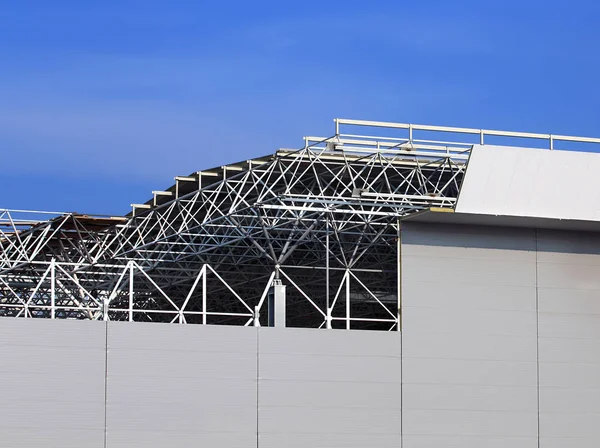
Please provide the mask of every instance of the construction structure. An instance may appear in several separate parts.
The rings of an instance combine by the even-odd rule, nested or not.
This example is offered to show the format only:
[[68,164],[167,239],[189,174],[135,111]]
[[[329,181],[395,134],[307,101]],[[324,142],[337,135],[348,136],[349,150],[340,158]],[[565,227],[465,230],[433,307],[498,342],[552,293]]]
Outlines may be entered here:
[[[3,226],[0,242],[0,315],[9,316],[249,325],[266,323],[265,299],[271,286],[282,281],[287,284],[287,324],[296,327],[398,329],[397,260],[398,218],[431,207],[454,207],[470,149],[468,144],[429,141],[416,138],[419,131],[448,131],[452,129],[382,123],[336,120],[336,132],[332,138],[306,137],[303,150],[281,150],[272,155],[177,177],[169,189],[153,192],[153,199],[143,204],[136,204],[128,217],[99,217],[71,213],[46,216],[36,212],[0,211],[0,222]],[[340,132],[345,128],[384,128],[396,136],[373,137]],[[477,131],[477,139],[484,139],[484,133]],[[464,134],[473,130],[454,129]]]
[[318,447],[449,447],[586,448],[600,444],[598,396],[600,389],[600,198],[600,139],[556,135],[337,119],[332,137],[305,137],[304,147],[182,176],[122,217],[0,209],[0,318],[0,352],[4,358],[0,379],[11,387],[0,407],[0,438],[13,447],[86,446],[108,448],[137,446]]

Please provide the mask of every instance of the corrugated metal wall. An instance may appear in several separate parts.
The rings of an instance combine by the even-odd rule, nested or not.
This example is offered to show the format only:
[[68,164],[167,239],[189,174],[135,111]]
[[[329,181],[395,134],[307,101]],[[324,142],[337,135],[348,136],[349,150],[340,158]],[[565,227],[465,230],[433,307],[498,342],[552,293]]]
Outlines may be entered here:
[[0,447],[62,448],[69,447],[302,447],[505,448],[588,448],[600,445],[600,235],[510,228],[455,226],[415,223],[402,225],[402,276],[403,332],[379,332],[207,326],[1,318],[0,323]]

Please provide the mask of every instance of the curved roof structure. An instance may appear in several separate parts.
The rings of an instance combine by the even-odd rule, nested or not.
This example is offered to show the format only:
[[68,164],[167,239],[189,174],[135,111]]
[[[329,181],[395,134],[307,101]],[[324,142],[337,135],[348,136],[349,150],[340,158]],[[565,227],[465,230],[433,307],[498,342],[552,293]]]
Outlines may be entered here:
[[484,144],[484,139],[528,138],[548,143],[551,150],[557,142],[600,143],[600,140],[570,137],[350,120],[335,120],[335,134],[330,138],[306,137],[302,150],[281,150],[270,155],[176,177],[173,186],[154,192],[148,202],[134,205],[127,217],[101,217],[69,213],[40,218],[40,212],[0,210],[0,315],[7,316],[247,325],[266,325],[266,304],[271,287],[282,284],[287,288],[287,325],[292,326],[394,330],[399,328],[400,299],[398,292],[400,219],[425,210],[455,210],[472,147]]

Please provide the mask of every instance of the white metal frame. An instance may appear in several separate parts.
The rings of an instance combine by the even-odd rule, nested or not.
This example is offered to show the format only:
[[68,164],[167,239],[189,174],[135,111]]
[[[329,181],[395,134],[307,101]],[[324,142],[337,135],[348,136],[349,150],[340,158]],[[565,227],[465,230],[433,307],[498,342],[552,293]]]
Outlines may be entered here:
[[[134,204],[128,217],[95,217],[73,214],[0,210],[0,315],[27,318],[64,318],[210,324],[265,325],[265,297],[275,281],[287,285],[288,323],[293,326],[324,328],[400,330],[399,261],[399,217],[431,207],[453,208],[456,200],[473,142],[460,142],[466,136],[478,134],[481,145],[489,137],[547,139],[551,150],[558,141],[600,144],[600,139],[367,121],[336,119],[333,137],[305,137],[305,147],[299,150],[282,150],[268,156],[174,178],[176,183],[165,191],[154,191],[152,199],[144,204]],[[443,139],[429,139],[430,133],[443,133]]]

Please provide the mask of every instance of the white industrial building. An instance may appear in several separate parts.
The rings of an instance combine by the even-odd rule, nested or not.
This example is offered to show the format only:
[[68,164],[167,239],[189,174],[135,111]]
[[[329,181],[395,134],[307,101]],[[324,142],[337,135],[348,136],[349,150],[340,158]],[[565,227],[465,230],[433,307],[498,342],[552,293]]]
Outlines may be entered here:
[[0,381],[5,385],[0,402],[0,447],[209,447],[595,448],[600,445],[600,177],[600,139],[337,119],[333,137],[305,137],[305,147],[182,176],[124,217],[0,210]]

